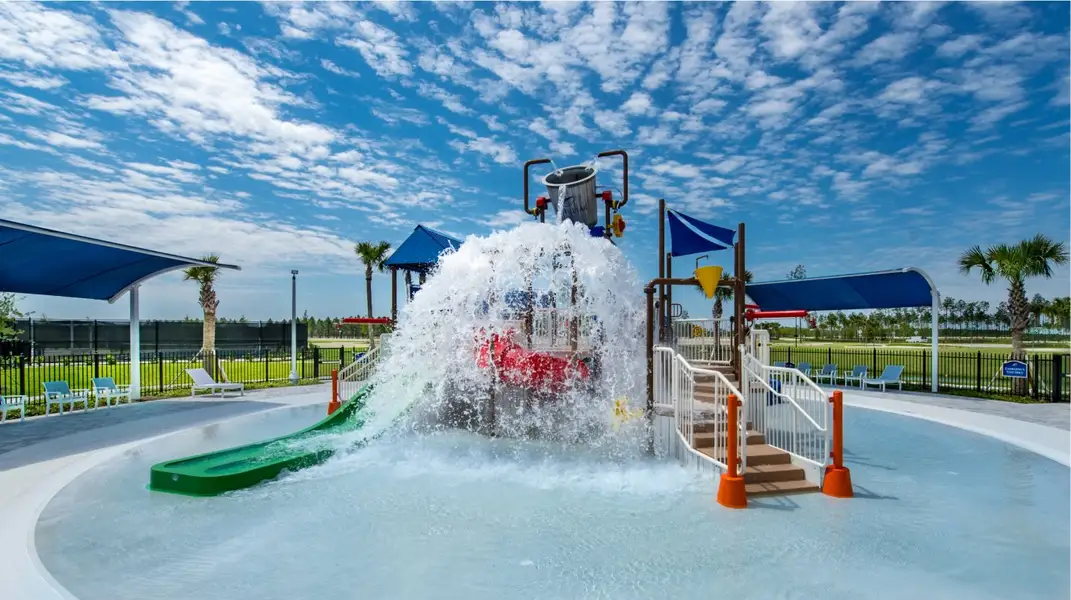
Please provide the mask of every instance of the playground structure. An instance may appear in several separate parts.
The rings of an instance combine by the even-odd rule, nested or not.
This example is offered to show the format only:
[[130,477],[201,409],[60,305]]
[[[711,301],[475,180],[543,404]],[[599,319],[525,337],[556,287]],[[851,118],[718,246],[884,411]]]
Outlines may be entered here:
[[[640,412],[647,424],[649,450],[659,455],[673,457],[719,479],[718,501],[727,507],[746,508],[749,497],[818,491],[834,497],[852,497],[851,478],[843,462],[843,401],[840,394],[825,391],[797,368],[770,366],[767,332],[750,326],[759,319],[809,317],[814,310],[929,305],[938,301],[936,290],[922,271],[910,269],[811,280],[752,284],[735,275],[746,271],[746,224],[728,230],[668,209],[664,199],[659,201],[658,276],[646,283],[645,396]],[[603,399],[592,385],[600,372],[599,350],[616,343],[602,334],[602,322],[578,308],[597,281],[580,282],[573,250],[567,243],[546,249],[552,279],[565,287],[541,290],[545,276],[531,271],[519,289],[498,290],[486,298],[473,331],[450,332],[460,341],[472,336],[472,366],[490,375],[486,390],[461,400],[470,416],[455,423],[493,436],[502,434],[496,423],[505,408],[567,402],[613,403],[613,414],[626,419],[636,414],[623,398]],[[554,169],[542,179],[548,194],[530,199],[530,168],[553,162],[545,157],[524,162],[523,210],[539,222],[583,224],[592,237],[614,244],[627,227],[620,211],[629,203],[628,154],[614,149],[598,157],[621,157],[624,166],[620,202],[610,187],[598,187],[596,163]],[[461,242],[421,225],[387,262],[392,274],[392,317],[354,318],[347,322],[395,326],[397,322],[397,272],[418,273],[422,279],[434,270],[440,253],[458,249]],[[674,287],[699,288],[709,300],[723,287],[731,292],[732,302],[724,345],[715,326],[712,338],[702,326],[685,341],[676,322],[682,313],[672,299]],[[335,375],[330,414],[360,415],[357,402],[369,393],[367,383],[388,351],[380,346]],[[732,250],[732,267],[698,264],[689,277],[674,277],[672,257]],[[173,465],[165,462],[153,488],[166,490]],[[328,454],[311,452],[312,459],[291,463],[298,466],[313,464]],[[238,451],[238,460],[219,464],[249,465],[252,458]],[[494,263],[498,251],[488,247],[485,258]],[[667,221],[672,235],[672,252],[667,252]],[[214,464],[215,458],[200,457],[201,464]],[[244,487],[256,481],[236,478]],[[690,345],[701,352],[685,352]]]

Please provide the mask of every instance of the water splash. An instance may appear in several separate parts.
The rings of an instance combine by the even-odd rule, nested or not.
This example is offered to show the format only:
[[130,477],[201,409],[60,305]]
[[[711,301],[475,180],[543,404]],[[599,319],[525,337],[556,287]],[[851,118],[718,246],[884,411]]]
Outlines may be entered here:
[[[584,225],[569,222],[554,224],[527,223],[483,237],[469,236],[458,250],[445,253],[419,293],[402,310],[387,353],[374,376],[375,389],[367,404],[371,414],[361,436],[375,435],[394,428],[400,420],[408,431],[462,427],[497,435],[527,437],[619,447],[623,438],[638,442],[643,425],[639,420],[623,426],[614,422],[613,401],[626,397],[634,410],[642,405],[644,386],[642,288],[636,271],[617,247],[591,235]],[[477,365],[480,333],[505,335],[525,346],[565,358],[584,358],[592,368],[589,381],[572,381],[565,391],[529,390],[505,386],[492,370]],[[530,292],[536,306],[531,344],[524,332],[524,299]]]

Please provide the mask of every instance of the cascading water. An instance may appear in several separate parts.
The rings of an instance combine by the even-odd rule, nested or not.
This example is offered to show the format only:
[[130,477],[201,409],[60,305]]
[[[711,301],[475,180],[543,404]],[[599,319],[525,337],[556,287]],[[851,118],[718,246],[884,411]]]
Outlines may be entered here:
[[[375,387],[368,404],[369,420],[359,435],[377,435],[401,422],[411,428],[463,427],[495,435],[513,437],[531,436],[596,444],[608,439],[640,441],[643,419],[633,419],[626,428],[614,420],[614,403],[625,398],[634,412],[642,408],[644,384],[642,289],[636,272],[617,247],[600,238],[593,238],[585,226],[567,221],[559,224],[528,223],[484,237],[469,236],[458,250],[444,254],[419,294],[402,310],[387,351],[372,380]],[[564,384],[553,389],[512,385],[494,360],[476,360],[492,338],[574,366],[583,358],[583,368],[574,368]],[[534,305],[531,336],[525,330],[526,307]]]

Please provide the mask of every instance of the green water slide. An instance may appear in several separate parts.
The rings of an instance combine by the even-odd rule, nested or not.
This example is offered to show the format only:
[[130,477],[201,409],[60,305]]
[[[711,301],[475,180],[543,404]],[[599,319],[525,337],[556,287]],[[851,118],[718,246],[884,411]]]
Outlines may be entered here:
[[275,477],[285,470],[293,471],[323,463],[335,453],[337,449],[328,442],[330,436],[359,429],[364,425],[363,409],[371,387],[366,385],[336,411],[319,422],[296,433],[256,443],[159,463],[151,468],[149,490],[193,496],[214,496],[230,491],[246,488]]

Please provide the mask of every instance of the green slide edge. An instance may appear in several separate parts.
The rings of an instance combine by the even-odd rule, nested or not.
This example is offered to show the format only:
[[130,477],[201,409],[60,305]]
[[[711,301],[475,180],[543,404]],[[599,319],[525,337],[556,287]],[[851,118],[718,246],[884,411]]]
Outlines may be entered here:
[[323,463],[336,453],[336,449],[331,447],[316,447],[315,439],[319,437],[359,429],[364,423],[361,413],[371,389],[371,385],[365,385],[335,412],[317,423],[295,433],[241,446],[158,463],[151,468],[149,489],[154,491],[202,497],[219,495],[231,491],[247,488],[276,477],[285,470],[291,472]]

